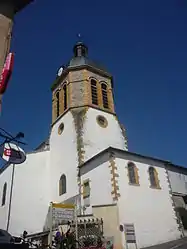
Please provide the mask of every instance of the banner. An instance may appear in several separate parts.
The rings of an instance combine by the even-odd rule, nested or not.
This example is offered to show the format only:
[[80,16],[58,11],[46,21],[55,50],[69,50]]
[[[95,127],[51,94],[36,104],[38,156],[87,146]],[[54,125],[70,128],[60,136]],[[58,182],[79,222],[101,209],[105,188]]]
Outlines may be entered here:
[[7,57],[1,74],[0,79],[0,95],[4,94],[5,90],[6,91],[8,84],[9,81],[12,73],[14,60],[14,55],[13,53],[9,53]]

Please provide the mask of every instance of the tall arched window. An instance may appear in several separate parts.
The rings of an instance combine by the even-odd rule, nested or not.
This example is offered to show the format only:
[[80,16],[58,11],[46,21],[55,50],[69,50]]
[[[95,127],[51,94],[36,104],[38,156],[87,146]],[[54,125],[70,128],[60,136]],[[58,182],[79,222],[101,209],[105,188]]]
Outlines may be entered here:
[[159,188],[160,187],[159,184],[158,174],[155,168],[151,167],[150,166],[148,171],[149,173],[150,186],[154,188]]
[[66,83],[63,87],[64,99],[64,112],[67,108],[67,87]]
[[98,105],[98,97],[97,86],[97,82],[93,79],[91,79],[91,92],[92,100],[92,104],[97,105]]
[[64,174],[60,177],[59,184],[59,194],[60,196],[66,193],[66,177]]
[[102,95],[103,107],[107,109],[109,108],[108,99],[108,94],[107,85],[104,83],[102,83],[101,86],[102,91]]
[[136,165],[132,162],[129,162],[127,166],[128,170],[129,183],[132,184],[139,184],[139,179]]
[[56,116],[58,117],[60,113],[60,104],[59,91],[56,93]]
[[6,201],[6,197],[7,187],[7,183],[5,183],[3,187],[3,191],[2,200],[2,206],[4,206]]

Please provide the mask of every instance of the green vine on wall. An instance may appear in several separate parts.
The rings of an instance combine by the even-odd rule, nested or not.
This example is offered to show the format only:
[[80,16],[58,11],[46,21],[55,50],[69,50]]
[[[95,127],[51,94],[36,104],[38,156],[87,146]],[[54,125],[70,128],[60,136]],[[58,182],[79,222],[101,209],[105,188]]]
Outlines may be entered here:
[[120,127],[121,131],[121,133],[124,139],[125,149],[129,150],[128,149],[128,141],[125,128],[123,124],[121,124],[116,115],[115,117]]
[[119,123],[121,129],[122,135],[125,141],[126,150],[127,148],[128,150],[128,145],[127,140],[126,131],[123,125]]
[[[78,166],[80,166],[83,162],[84,164],[84,153],[85,155],[84,146],[83,136],[84,132],[83,129],[86,116],[87,108],[83,107],[81,108],[77,108],[72,110],[71,112],[73,116],[76,133],[77,148],[78,162]],[[78,174],[77,175],[77,179],[79,185],[80,183],[79,169],[77,167]]]

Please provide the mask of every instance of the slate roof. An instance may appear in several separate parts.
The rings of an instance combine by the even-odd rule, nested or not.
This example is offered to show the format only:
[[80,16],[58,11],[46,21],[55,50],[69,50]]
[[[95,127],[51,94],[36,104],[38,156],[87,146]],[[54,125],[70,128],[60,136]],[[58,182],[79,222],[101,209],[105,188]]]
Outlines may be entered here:
[[[67,75],[69,71],[79,69],[85,68],[89,68],[89,70],[91,70],[104,76],[108,77],[112,79],[112,76],[104,66],[97,62],[92,60],[88,57],[88,49],[86,45],[82,42],[77,42],[79,43],[76,43],[73,49],[74,56],[73,54],[73,56],[67,64],[63,66],[63,72],[61,76],[57,76],[51,87],[52,90],[54,90],[56,86],[58,86],[60,80]],[[112,86],[113,84],[113,79],[112,81]]]

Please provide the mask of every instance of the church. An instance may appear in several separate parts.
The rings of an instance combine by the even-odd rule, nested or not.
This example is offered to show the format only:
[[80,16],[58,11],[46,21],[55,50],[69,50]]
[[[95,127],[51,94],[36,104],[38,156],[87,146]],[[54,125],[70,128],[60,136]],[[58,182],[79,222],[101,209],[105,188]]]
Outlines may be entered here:
[[[124,249],[129,248],[141,248],[177,239],[184,236],[184,229],[181,220],[176,211],[176,207],[181,205],[186,208],[185,197],[187,193],[187,169],[173,164],[167,161],[158,159],[128,151],[128,143],[124,126],[120,122],[115,111],[113,89],[113,77],[106,69],[90,60],[88,56],[88,47],[82,42],[77,42],[73,49],[73,56],[66,66],[60,68],[54,82],[51,87],[52,93],[52,121],[49,139],[41,144],[33,151],[27,154],[27,158],[25,162],[19,165],[6,165],[0,172],[0,228],[8,230],[12,235],[19,236],[25,230],[30,234],[44,232],[50,202],[61,203],[74,202],[76,198],[79,202],[80,213],[83,217],[92,216],[103,220],[103,226],[104,236],[112,237],[114,248]],[[133,225],[136,242],[129,241],[124,231],[128,224]]]

